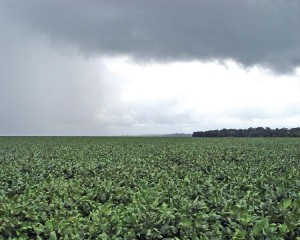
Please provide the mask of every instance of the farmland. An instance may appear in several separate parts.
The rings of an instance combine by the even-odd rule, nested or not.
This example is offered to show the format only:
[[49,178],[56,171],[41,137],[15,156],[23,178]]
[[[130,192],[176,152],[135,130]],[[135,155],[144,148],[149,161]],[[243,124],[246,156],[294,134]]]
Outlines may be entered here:
[[300,139],[294,138],[193,138],[65,137],[1,137],[0,142],[0,239],[181,239],[297,239],[300,235]]

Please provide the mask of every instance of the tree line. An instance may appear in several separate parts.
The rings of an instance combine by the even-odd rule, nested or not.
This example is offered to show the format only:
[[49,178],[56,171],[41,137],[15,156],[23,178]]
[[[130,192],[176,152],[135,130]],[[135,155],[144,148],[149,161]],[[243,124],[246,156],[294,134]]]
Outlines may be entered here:
[[227,129],[225,128],[221,130],[217,130],[201,131],[193,132],[192,137],[300,137],[300,127],[296,128],[290,128],[292,129],[285,128],[277,129],[279,128],[273,129],[272,129],[268,127],[265,128],[261,127],[253,128],[251,127],[247,129]]

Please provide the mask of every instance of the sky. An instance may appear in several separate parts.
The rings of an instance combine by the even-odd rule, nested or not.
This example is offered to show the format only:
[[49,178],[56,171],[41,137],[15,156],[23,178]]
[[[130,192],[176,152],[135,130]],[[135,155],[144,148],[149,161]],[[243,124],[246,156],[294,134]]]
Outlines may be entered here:
[[112,0],[108,1],[100,0],[25,0],[0,0],[0,135],[75,135],[102,136],[184,133],[214,129],[261,127],[282,128],[300,127],[300,2],[296,0],[185,0]]

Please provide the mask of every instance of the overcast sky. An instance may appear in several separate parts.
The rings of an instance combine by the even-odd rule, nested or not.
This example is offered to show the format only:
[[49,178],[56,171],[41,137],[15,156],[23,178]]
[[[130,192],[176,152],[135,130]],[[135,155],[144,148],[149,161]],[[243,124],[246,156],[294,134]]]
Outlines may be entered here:
[[258,127],[300,127],[300,1],[296,0],[154,0],[105,0],[45,0],[0,0],[0,135],[127,135],[177,133],[190,133],[199,130]]

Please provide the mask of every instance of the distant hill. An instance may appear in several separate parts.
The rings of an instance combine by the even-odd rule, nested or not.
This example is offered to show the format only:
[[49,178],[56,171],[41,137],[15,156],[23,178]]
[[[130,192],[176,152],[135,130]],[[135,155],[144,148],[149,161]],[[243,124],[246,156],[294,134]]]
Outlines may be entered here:
[[140,136],[151,137],[192,137],[192,134],[180,133],[175,133],[171,134],[154,134],[142,135]]
[[163,135],[161,136],[168,137],[192,137],[192,134],[178,133],[174,133],[176,134],[171,134]]
[[258,128],[238,129],[227,129],[217,130],[201,131],[195,132],[191,135],[194,137],[300,137],[300,127],[296,128],[290,128],[292,129],[285,128],[277,129],[279,128],[273,129],[269,128],[257,127]]

